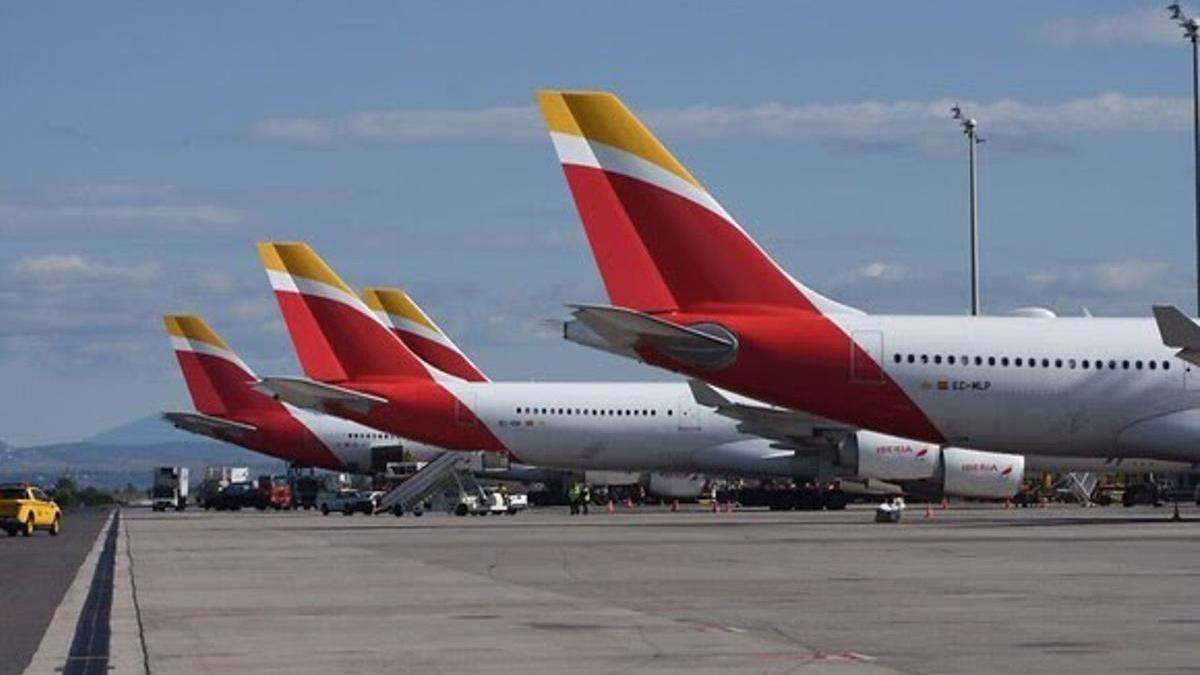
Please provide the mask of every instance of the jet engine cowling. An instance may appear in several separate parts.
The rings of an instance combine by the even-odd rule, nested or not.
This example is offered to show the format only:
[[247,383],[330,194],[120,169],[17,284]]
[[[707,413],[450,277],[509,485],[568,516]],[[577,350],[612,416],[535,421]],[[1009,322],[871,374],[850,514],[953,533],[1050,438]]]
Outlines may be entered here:
[[699,497],[708,481],[706,476],[702,474],[681,474],[654,472],[649,474],[647,490],[651,494],[657,497],[667,499],[680,499],[691,500]]
[[958,448],[945,448],[943,452],[943,489],[946,494],[955,496],[997,499],[1006,499],[1012,497],[1019,491],[1024,474],[1025,457],[1021,455],[970,450]]

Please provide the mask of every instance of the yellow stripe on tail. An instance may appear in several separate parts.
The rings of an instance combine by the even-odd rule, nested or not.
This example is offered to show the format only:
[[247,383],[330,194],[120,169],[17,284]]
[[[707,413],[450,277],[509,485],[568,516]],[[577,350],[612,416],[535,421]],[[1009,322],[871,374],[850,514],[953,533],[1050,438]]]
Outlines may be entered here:
[[698,188],[704,189],[700,183],[626,106],[617,96],[608,92],[540,90],[536,96],[550,131],[581,137],[587,140],[600,142],[637,156],[670,172]]

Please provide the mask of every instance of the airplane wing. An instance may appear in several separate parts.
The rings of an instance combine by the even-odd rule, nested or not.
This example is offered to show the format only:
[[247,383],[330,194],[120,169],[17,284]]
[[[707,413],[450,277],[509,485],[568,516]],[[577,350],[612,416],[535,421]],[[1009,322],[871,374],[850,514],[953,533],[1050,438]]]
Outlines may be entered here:
[[266,377],[255,384],[255,388],[277,397],[284,402],[301,407],[324,411],[328,405],[340,405],[361,414],[367,414],[373,407],[388,403],[385,398],[303,378],[275,377]]
[[666,321],[645,313],[619,307],[591,305],[572,305],[574,317],[615,350],[627,352],[640,345],[650,345],[685,363],[699,367],[716,368],[727,364],[736,356],[738,347],[736,338],[728,334],[720,335]]
[[1152,309],[1164,345],[1179,349],[1175,356],[1195,365],[1200,365],[1200,326],[1187,316],[1178,308],[1172,305],[1155,305]]
[[721,391],[702,381],[692,379],[687,381],[697,403],[715,410],[718,414],[739,421],[737,429],[743,433],[755,435],[774,441],[772,447],[790,451],[807,450],[834,445],[856,429],[843,424],[794,410],[770,406],[747,399],[735,400]]
[[231,437],[239,438],[256,430],[255,426],[248,424],[204,414],[191,412],[164,412],[161,417],[177,428],[191,432],[220,439]]

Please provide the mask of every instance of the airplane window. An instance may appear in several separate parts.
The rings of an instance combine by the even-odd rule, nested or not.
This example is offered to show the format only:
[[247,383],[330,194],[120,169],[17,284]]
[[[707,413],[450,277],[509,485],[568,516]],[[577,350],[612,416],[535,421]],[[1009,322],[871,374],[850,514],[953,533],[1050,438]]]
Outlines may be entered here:
[[1143,367],[1143,363],[1140,359],[1135,362],[1135,366],[1137,370],[1141,370]]
[[994,357],[988,357],[988,365],[991,366],[995,366],[996,364],[996,358]]
[[983,362],[982,357],[976,355],[975,360],[975,365],[978,366],[982,365]]
[[1108,363],[1108,369],[1113,370],[1117,369],[1117,364],[1115,360],[1110,360]]
[[1170,366],[1170,362],[1165,360],[1162,362],[1162,366],[1163,370],[1169,370]]
[[1104,362],[1101,360],[1096,360],[1094,364],[1096,369],[1101,371],[1104,367]]
[[902,358],[900,354],[896,353],[895,355],[894,353],[894,363],[901,363]]
[[1023,361],[1021,357],[1016,357],[1013,362],[1014,367],[1018,367],[1022,366]]
[[950,365],[955,365],[955,358],[957,358],[953,355],[949,355],[948,357],[947,355],[947,363]]
[[1122,361],[1122,369],[1124,370],[1128,370],[1131,363],[1127,360],[1123,360],[1125,361]]
[[928,355],[922,354],[920,357],[920,361],[922,364],[926,364],[930,361]]
[[1074,359],[1069,359],[1068,361],[1068,365],[1069,369],[1075,369],[1076,367],[1076,360]]
[[935,355],[933,358],[934,363],[940,365],[942,361],[942,359],[941,355]]
[[1061,368],[1063,367],[1063,363],[1062,359],[1055,359],[1054,364],[1056,369],[1057,368]]
[[1157,362],[1150,360],[1147,364],[1150,370],[1155,370],[1157,366]]
[[1005,367],[1009,366],[1009,358],[1007,357],[1002,357],[1001,360],[1001,365]]
[[1041,362],[1043,368],[1047,368],[1051,365],[1049,359],[1043,358]]
[[668,409],[667,414],[668,416],[672,416],[673,415],[673,411],[669,410]]
[[913,354],[908,354],[907,357],[907,361],[910,365],[911,364],[915,362],[915,358]]
[[969,365],[969,358],[964,355],[960,357],[961,364],[965,366]]
[[1088,369],[1089,367],[1089,361],[1085,359],[1081,361],[1081,365],[1082,369]]
[[1037,362],[1036,364],[1036,359],[1032,358],[1028,358],[1028,367],[1032,368],[1037,366]]

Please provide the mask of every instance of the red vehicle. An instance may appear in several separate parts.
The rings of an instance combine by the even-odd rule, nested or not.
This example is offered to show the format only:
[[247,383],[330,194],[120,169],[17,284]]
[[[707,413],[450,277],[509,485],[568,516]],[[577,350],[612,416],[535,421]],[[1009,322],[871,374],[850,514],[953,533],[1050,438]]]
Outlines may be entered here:
[[262,475],[258,477],[257,488],[261,496],[256,506],[261,511],[271,507],[277,510],[289,510],[292,506],[292,488],[286,476]]

